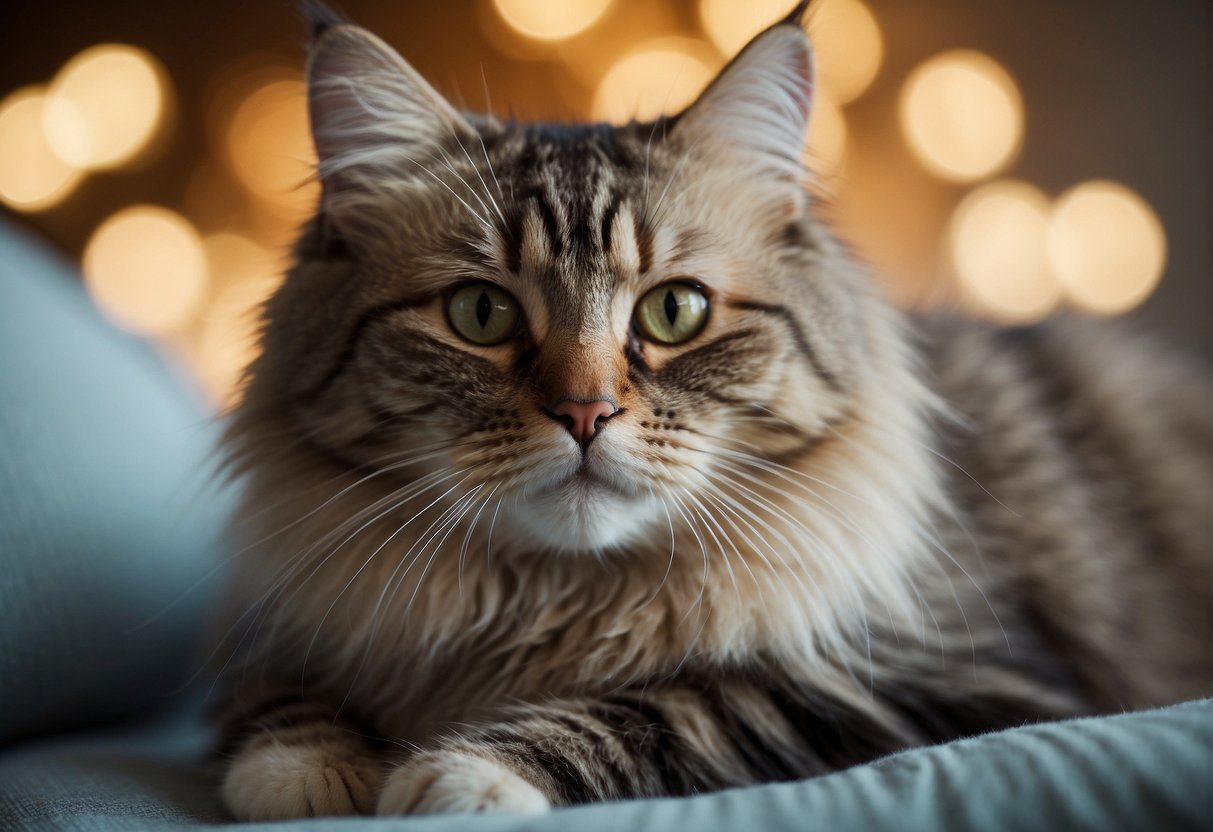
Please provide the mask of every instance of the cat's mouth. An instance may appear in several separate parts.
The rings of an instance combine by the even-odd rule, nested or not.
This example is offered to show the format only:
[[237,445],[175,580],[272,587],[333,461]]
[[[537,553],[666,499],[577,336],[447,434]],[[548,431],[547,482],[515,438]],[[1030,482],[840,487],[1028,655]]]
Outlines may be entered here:
[[540,493],[569,492],[589,494],[600,490],[604,490],[619,496],[631,496],[612,481],[593,470],[587,461],[583,461],[580,467],[570,475],[557,480],[541,491]]
[[636,486],[634,474],[620,461],[590,454],[583,457],[575,463],[571,460],[542,480],[533,483],[528,495],[531,499],[549,499],[568,500],[580,505],[590,502],[595,498],[608,498],[633,500],[643,493]]
[[544,482],[535,484],[527,497],[515,504],[514,519],[522,524],[530,538],[546,545],[554,550],[573,553],[602,551],[625,543],[633,539],[653,516],[659,503],[619,478],[626,477],[626,472],[614,470],[615,466],[586,460],[571,469],[567,468]]

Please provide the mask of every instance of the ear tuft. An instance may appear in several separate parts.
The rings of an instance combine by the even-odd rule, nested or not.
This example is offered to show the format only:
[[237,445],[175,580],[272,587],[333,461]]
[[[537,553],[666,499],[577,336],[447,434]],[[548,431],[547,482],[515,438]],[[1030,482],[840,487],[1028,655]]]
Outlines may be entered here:
[[329,29],[339,25],[350,24],[350,20],[320,0],[299,0],[299,12],[307,22],[310,36],[313,43]]
[[798,180],[803,173],[803,152],[807,135],[814,88],[814,70],[812,50],[799,21],[809,3],[801,2],[787,18],[759,34],[727,65],[693,105],[679,117],[673,135],[683,140],[704,146],[708,152],[722,153],[738,164],[752,163],[787,178]]
[[414,177],[453,135],[465,135],[472,129],[458,112],[386,43],[362,28],[346,23],[337,23],[322,30],[313,44],[307,66],[309,113],[319,164],[319,173],[327,191],[352,181],[370,181],[377,172],[391,171],[395,176]]
[[788,13],[780,23],[787,24],[803,28],[806,21],[807,10],[811,4],[812,0],[800,0]]

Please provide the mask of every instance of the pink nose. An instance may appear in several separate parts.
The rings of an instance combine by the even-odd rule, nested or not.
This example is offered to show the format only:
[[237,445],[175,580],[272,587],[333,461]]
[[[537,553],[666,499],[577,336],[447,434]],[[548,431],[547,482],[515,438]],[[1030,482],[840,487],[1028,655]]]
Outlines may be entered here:
[[608,419],[619,411],[612,403],[604,400],[588,402],[581,402],[565,399],[560,402],[552,409],[552,413],[566,426],[572,435],[583,447],[587,446],[599,428],[599,422]]

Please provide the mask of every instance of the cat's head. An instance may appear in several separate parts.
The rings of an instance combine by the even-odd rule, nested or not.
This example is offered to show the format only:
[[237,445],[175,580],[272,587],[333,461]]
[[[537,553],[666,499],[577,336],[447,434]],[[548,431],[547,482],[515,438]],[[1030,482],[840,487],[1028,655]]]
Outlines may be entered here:
[[882,357],[864,284],[818,218],[805,186],[804,147],[814,99],[813,57],[798,10],[754,39],[684,112],[652,123],[572,125],[514,124],[460,113],[380,39],[356,26],[335,23],[317,32],[308,66],[309,104],[324,196],[297,249],[297,264],[268,307],[263,357],[255,364],[244,410],[279,412],[326,455],[368,472],[393,466],[403,478],[430,484],[429,495],[497,509],[499,534],[552,550],[600,553],[652,538],[735,504],[776,466],[811,458],[862,406],[861,391],[880,384]]

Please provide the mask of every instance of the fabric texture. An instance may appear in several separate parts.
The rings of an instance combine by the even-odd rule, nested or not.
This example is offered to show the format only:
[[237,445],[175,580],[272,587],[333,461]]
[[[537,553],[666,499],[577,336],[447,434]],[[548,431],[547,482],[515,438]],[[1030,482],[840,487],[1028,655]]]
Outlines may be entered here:
[[210,483],[215,428],[199,403],[146,344],[117,330],[97,312],[68,266],[0,223],[0,744],[23,736],[84,725],[165,704],[184,679],[211,584],[208,575],[216,560],[217,536],[230,501]]
[[610,830],[693,830],[699,832],[842,830],[1094,830],[1209,830],[1213,822],[1213,701],[1206,700],[1154,711],[1028,727],[896,755],[847,771],[809,781],[761,786],[689,798],[636,801],[561,809],[543,817],[471,816],[319,819],[245,826],[230,821],[218,800],[216,767],[204,761],[209,735],[195,712],[156,724],[25,744],[0,755],[0,829],[99,831],[209,828],[289,832],[318,829],[340,832],[512,832],[516,830],[596,832]]

